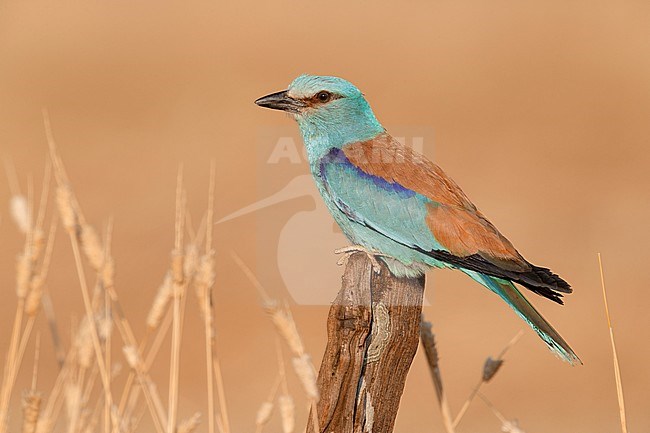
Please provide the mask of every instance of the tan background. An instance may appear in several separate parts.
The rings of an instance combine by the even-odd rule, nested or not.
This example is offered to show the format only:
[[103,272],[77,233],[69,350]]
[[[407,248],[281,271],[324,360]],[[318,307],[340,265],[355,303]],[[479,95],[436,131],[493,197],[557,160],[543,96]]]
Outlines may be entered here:
[[[62,155],[88,218],[99,227],[115,217],[114,252],[118,265],[117,288],[140,336],[144,313],[167,265],[172,242],[174,182],[178,163],[185,163],[191,211],[198,216],[205,205],[209,158],[217,158],[219,217],[256,200],[256,134],[261,126],[293,126],[287,117],[254,107],[254,98],[283,88],[300,72],[345,76],[363,89],[384,124],[428,126],[436,130],[436,159],[531,261],[552,267],[577,289],[563,309],[537,298],[536,303],[572,344],[586,364],[572,369],[551,356],[530,330],[508,356],[506,367],[484,391],[508,418],[519,418],[527,432],[616,432],[619,426],[611,357],[600,292],[596,252],[603,252],[623,374],[631,432],[650,431],[650,320],[648,316],[650,269],[647,262],[650,166],[650,5],[646,2],[451,2],[447,1],[373,2],[210,1],[168,2],[142,1],[5,1],[0,4],[0,155],[13,161],[24,187],[29,174],[40,180],[46,154],[40,107],[48,106]],[[255,220],[243,218],[216,233],[219,251],[217,306],[220,350],[235,433],[251,431],[255,412],[275,378],[273,334],[251,288],[228,254],[234,248],[252,265],[257,261]],[[437,272],[433,305],[425,309],[437,332],[451,407],[457,411],[477,379],[485,355],[495,354],[523,325],[494,297],[458,273]],[[409,376],[396,430],[403,433],[443,431],[423,357],[419,353]],[[21,242],[7,214],[9,189],[0,183],[0,290],[0,348],[6,348],[14,308],[13,265]],[[181,416],[204,408],[203,356],[198,318],[189,314],[183,358]],[[60,318],[82,313],[82,303],[65,237],[58,236],[49,286]],[[309,350],[318,361],[323,350],[326,307],[293,307]],[[479,401],[470,410],[460,432],[499,432],[499,423]],[[44,390],[52,385],[54,366],[51,344],[44,337],[40,379]],[[157,380],[165,384],[165,361],[157,364]],[[282,287],[269,287],[277,296],[284,296]],[[305,284],[309,283],[310,269],[304,269]],[[26,387],[26,373],[17,386]]]

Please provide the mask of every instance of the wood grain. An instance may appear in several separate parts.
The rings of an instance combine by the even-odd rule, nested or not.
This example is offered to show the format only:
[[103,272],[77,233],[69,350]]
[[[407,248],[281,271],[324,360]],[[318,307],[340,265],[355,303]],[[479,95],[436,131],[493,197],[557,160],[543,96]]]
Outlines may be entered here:
[[[318,376],[320,399],[317,406],[319,425],[322,433],[387,433],[392,432],[407,374],[418,346],[420,321],[425,278],[412,279],[394,277],[382,261],[380,273],[373,273],[369,258],[363,253],[351,255],[342,278],[342,286],[330,310],[327,323],[328,340]],[[306,432],[314,433],[313,425],[309,425]]]

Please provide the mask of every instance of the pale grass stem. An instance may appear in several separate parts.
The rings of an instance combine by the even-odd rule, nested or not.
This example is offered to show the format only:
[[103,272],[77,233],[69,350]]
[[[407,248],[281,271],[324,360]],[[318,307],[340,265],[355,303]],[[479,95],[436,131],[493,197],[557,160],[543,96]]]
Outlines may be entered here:
[[23,394],[22,402],[23,416],[22,433],[34,433],[36,432],[42,399],[42,394],[36,391],[38,374],[38,369],[40,354],[40,333],[35,337],[34,357],[31,387],[28,391]]
[[[107,262],[112,263],[112,259],[107,259],[111,256],[110,249],[112,236],[113,220],[110,219],[107,227],[101,264],[101,275],[104,285],[104,316],[106,328],[104,330],[104,350],[106,370],[107,375],[106,382],[112,383],[112,374],[111,370],[112,360],[111,354],[112,346],[111,332],[112,322],[111,300],[106,285],[112,285],[113,279],[113,269],[110,265],[110,271],[105,271]],[[111,391],[105,389],[104,402],[104,433],[110,433],[111,429],[111,422],[112,398],[107,394]]]
[[183,243],[183,226],[185,214],[185,203],[183,191],[183,170],[181,165],[178,172],[176,192],[175,248],[172,254],[172,274],[174,282],[173,305],[172,342],[170,365],[168,411],[167,433],[172,433],[176,430],[177,424],[178,396],[179,380],[180,348],[182,336],[182,326],[181,305],[184,298],[185,285]]
[[[36,337],[35,359],[31,390],[23,396],[23,432],[44,433],[59,431],[86,433],[101,430],[105,433],[128,433],[134,430],[142,417],[136,396],[142,392],[157,433],[191,433],[199,427],[198,413],[180,422],[178,413],[180,361],[187,290],[194,283],[204,324],[208,406],[208,433],[231,433],[221,367],[216,351],[216,336],[211,293],[215,278],[215,254],[212,246],[215,191],[215,162],[211,163],[207,214],[195,232],[186,205],[182,166],[179,171],[176,193],[176,214],[170,278],[147,321],[147,334],[139,344],[121,308],[114,284],[114,264],[110,249],[111,243],[112,219],[109,223],[103,240],[86,221],[56,148],[48,114],[44,110],[43,119],[50,153],[37,218],[33,217],[33,187],[30,179],[27,196],[11,199],[12,216],[20,232],[25,233],[25,246],[16,266],[16,291],[19,301],[0,393],[0,433],[6,432],[8,409],[14,383],[32,334],[35,320],[42,304],[50,326],[60,368],[49,397],[45,402],[36,391],[40,337]],[[42,228],[47,209],[48,192],[52,175],[56,181],[56,212],[69,238],[85,312],[80,324],[74,321],[70,348],[66,351],[59,340],[56,321],[45,284],[51,258],[57,221],[53,218],[46,244]],[[276,303],[266,295],[265,302],[276,329],[293,352],[292,364],[310,401],[314,423],[318,431],[315,405],[318,397],[315,370],[301,340],[295,323],[287,306]],[[148,371],[171,327],[171,342],[168,406],[164,408]],[[113,404],[112,381],[119,373],[112,351],[114,325],[117,329],[125,357],[131,369],[118,408]],[[288,391],[283,362],[282,375],[274,393],[273,404],[278,387],[282,384],[282,393],[277,402],[282,418],[282,432],[291,433],[295,426],[295,405]],[[88,266],[97,274],[95,286],[89,284]],[[205,234],[205,252],[201,255],[199,239]],[[183,237],[186,230],[193,240],[185,244]],[[56,424],[63,417],[67,422],[65,427]],[[139,386],[130,392],[136,378]],[[151,333],[154,338],[151,343],[147,338]],[[20,194],[16,186],[13,196]],[[43,249],[45,253],[38,267]]]
[[518,420],[510,420],[506,419],[504,415],[499,411],[496,408],[481,392],[477,392],[477,396],[484,402],[501,423],[501,431],[505,433],[526,433],[519,425]]
[[[9,347],[3,372],[2,387],[0,391],[0,432],[5,433],[8,426],[8,412],[13,389],[20,367],[24,353],[33,325],[33,317],[31,313],[34,297],[37,297],[42,285],[41,275],[35,272],[36,265],[42,251],[44,237],[41,225],[43,220],[49,187],[49,168],[47,165],[44,177],[37,226],[33,222],[33,184],[30,177],[28,184],[27,199],[20,195],[14,173],[15,184],[12,189],[14,193],[11,206],[12,214],[19,229],[25,236],[24,250],[18,258],[16,269],[16,293],[18,300]],[[22,324],[25,313],[27,313],[29,318],[21,337]],[[49,258],[47,254],[41,269],[47,269]],[[9,168],[7,172],[11,179]],[[25,311],[27,305],[30,311]],[[47,243],[51,242],[51,235]]]
[[49,268],[50,259],[54,242],[54,234],[56,226],[54,220],[50,229],[44,256],[39,273],[32,272],[29,282],[29,288],[24,305],[25,312],[27,319],[18,348],[18,352],[14,364],[14,380],[22,361],[34,324],[39,303],[42,296],[42,287]]
[[[57,203],[60,216],[68,234],[72,248],[78,278],[80,283],[86,315],[90,324],[91,336],[97,367],[100,373],[105,397],[108,401],[109,407],[113,408],[111,389],[108,370],[110,367],[105,364],[100,340],[94,320],[94,311],[87,285],[85,273],[81,259],[80,247],[85,248],[85,252],[91,264],[99,274],[105,260],[103,256],[100,264],[96,256],[103,253],[97,238],[92,238],[93,231],[87,226],[69,184],[68,178],[58,155],[47,112],[45,110],[43,115],[46,134],[55,176],[57,183]],[[116,413],[112,410],[111,423],[113,429],[119,429]],[[86,240],[87,244],[80,246],[81,240]]]
[[612,353],[618,401],[621,430],[624,433],[628,432],[626,413],[622,382],[620,368],[617,351],[615,343],[614,333],[610,315],[606,291],[605,280],[601,254],[597,254],[598,259],[602,291],[605,308],[606,317],[609,330],[610,340],[612,349]]
[[208,206],[205,221],[206,232],[205,245],[205,253],[201,256],[194,281],[195,291],[204,322],[204,330],[206,361],[208,407],[208,433],[214,433],[216,426],[214,396],[214,383],[216,379],[220,415],[223,433],[230,433],[230,426],[220,363],[215,353],[215,340],[216,336],[214,328],[213,309],[211,298],[211,291],[214,284],[215,276],[214,252],[212,248],[212,235],[214,219],[215,164],[213,159],[210,165],[210,176],[208,194]]
[[295,404],[289,392],[286,374],[286,368],[279,341],[276,338],[276,350],[281,380],[281,394],[278,399],[278,401],[281,418],[283,433],[293,433],[295,426]]
[[[59,189],[64,192],[59,197],[67,198],[68,200],[61,199],[59,202],[60,215],[66,226],[73,252],[74,259],[81,288],[83,301],[88,319],[90,324],[90,334],[94,351],[96,363],[102,379],[102,385],[112,408],[112,399],[110,389],[110,384],[107,379],[108,377],[107,367],[104,362],[101,344],[96,326],[93,319],[94,315],[90,295],[88,290],[86,277],[82,262],[79,241],[76,235],[77,226],[70,224],[77,220],[71,199],[71,193],[69,188]],[[113,419],[113,428],[117,428],[117,420]]]

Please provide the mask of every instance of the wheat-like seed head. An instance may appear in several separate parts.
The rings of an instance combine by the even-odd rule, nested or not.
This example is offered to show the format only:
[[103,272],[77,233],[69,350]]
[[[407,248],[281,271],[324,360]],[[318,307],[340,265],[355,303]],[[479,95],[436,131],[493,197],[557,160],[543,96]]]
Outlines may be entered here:
[[[97,321],[97,329],[99,338],[103,341],[105,341],[109,339],[112,332],[113,327],[113,323],[112,319],[110,315],[102,314]],[[104,313],[104,311],[101,312]]]
[[31,288],[27,296],[25,304],[25,312],[28,316],[33,317],[35,316],[39,309],[43,293],[44,281],[42,275],[36,274],[31,280]]
[[485,382],[489,382],[496,374],[502,366],[504,361],[501,359],[493,359],[490,357],[488,357],[485,362],[484,367],[482,379]]
[[512,420],[514,421],[504,421],[502,424],[501,428],[502,432],[507,433],[524,433],[526,432],[522,429],[520,427],[517,420]]
[[115,265],[114,261],[112,257],[109,256],[105,258],[104,264],[101,270],[101,278],[105,288],[112,288],[114,285]]
[[207,317],[211,319],[211,314],[205,311],[206,306],[204,302],[205,297],[208,296],[209,292],[215,281],[214,260],[213,254],[206,254],[201,256],[194,280],[193,279],[194,285],[195,293],[199,302],[198,302],[203,318]]
[[280,335],[282,336],[294,354],[295,355],[301,357],[305,352],[304,347],[293,318],[288,310],[282,307],[276,302],[269,302],[265,307],[268,314],[270,314],[272,321]]
[[56,201],[59,212],[64,228],[69,232],[76,233],[78,225],[78,217],[74,205],[74,201],[73,194],[69,186],[65,185],[57,187],[56,196]]
[[256,417],[256,426],[262,426],[267,424],[271,417],[274,407],[274,403],[271,401],[265,401],[260,407],[257,412]]
[[134,370],[138,371],[142,369],[143,363],[138,351],[137,347],[130,345],[124,345],[122,350],[129,365]]
[[91,326],[94,326],[94,318],[90,318],[85,315],[80,325],[75,338],[74,346],[77,353],[77,361],[80,366],[86,369],[91,367],[94,356],[92,337],[92,331]]
[[191,416],[182,422],[181,422],[177,429],[177,433],[190,433],[194,432],[199,425],[201,421],[201,415],[198,411]]
[[22,433],[35,433],[37,429],[37,425],[42,399],[42,395],[38,392],[31,390],[24,394],[22,401],[23,417]]
[[33,269],[32,255],[28,246],[25,251],[18,256],[16,268],[16,293],[19,299],[24,299],[27,295],[29,290]]
[[40,417],[37,422],[36,431],[36,433],[47,433],[51,432],[54,426],[54,423],[52,419],[48,417]]
[[196,271],[199,261],[199,251],[197,246],[193,243],[188,245],[185,249],[185,256],[183,266],[183,272],[186,278],[188,278],[193,275]]
[[173,280],[176,285],[182,285],[185,279],[184,270],[184,259],[185,257],[182,251],[174,250],[172,253],[171,267]]
[[80,239],[83,251],[94,270],[98,272],[102,269],[104,262],[104,251],[97,233],[93,227],[87,224],[81,226]]
[[319,396],[316,379],[316,373],[310,358],[306,353],[301,356],[292,358],[292,363],[296,374],[299,378],[305,392],[310,399],[318,400]]
[[32,230],[31,247],[31,257],[33,261],[37,260],[41,253],[45,244],[45,234],[41,227],[36,227]]
[[31,218],[29,214],[29,208],[26,196],[20,195],[13,195],[10,200],[10,213],[12,218],[16,224],[21,233],[27,234],[31,226]]
[[169,271],[165,276],[163,282],[159,288],[152,304],[152,306],[148,314],[146,322],[149,329],[156,329],[159,325],[163,316],[167,310],[169,303],[172,298],[172,293],[173,279],[171,274]]

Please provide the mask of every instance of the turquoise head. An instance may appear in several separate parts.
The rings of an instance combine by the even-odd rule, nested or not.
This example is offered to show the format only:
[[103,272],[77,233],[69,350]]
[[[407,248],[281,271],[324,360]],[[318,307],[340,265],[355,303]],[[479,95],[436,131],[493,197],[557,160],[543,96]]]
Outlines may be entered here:
[[260,106],[284,111],[291,114],[299,125],[310,159],[316,158],[333,147],[340,147],[349,143],[371,139],[384,131],[360,90],[348,81],[337,77],[325,76],[301,75],[294,80],[285,91],[277,92],[263,97],[255,101]]

